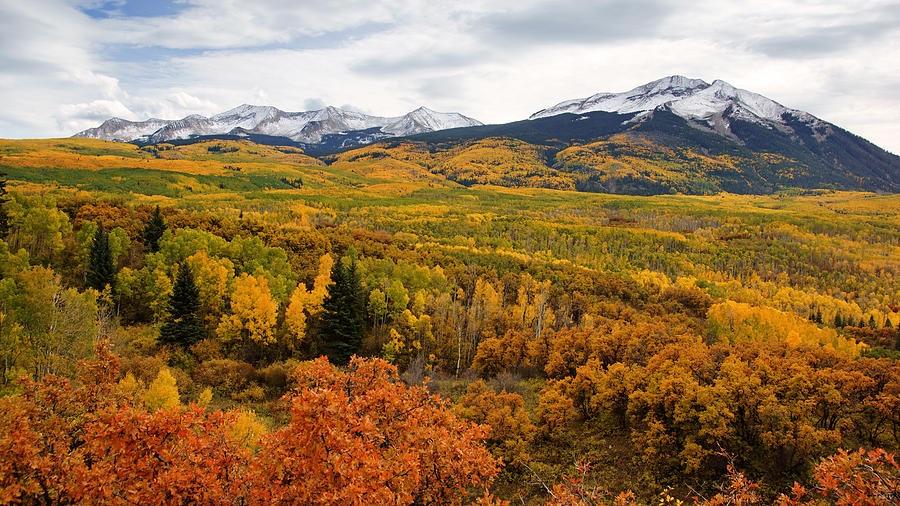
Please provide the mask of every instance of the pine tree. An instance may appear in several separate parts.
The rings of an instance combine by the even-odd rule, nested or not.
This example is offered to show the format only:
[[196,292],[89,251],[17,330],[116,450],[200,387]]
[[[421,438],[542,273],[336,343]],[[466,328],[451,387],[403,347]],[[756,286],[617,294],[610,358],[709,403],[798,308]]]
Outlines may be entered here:
[[86,275],[86,281],[88,286],[102,292],[108,286],[114,290],[116,272],[112,257],[108,234],[104,231],[101,225],[95,233],[92,243]]
[[330,286],[323,302],[322,320],[322,333],[326,354],[333,363],[340,364],[347,363],[352,355],[359,349],[364,329],[364,310],[360,279],[354,259],[348,267],[344,267],[341,261],[335,262],[332,268],[331,277],[333,282]]
[[165,221],[161,215],[159,206],[156,206],[155,210],[150,220],[145,227],[143,233],[144,242],[150,252],[155,252],[159,251],[159,241],[167,228]]
[[817,323],[821,324],[823,322],[822,317],[821,310],[817,310],[817,311],[814,318],[814,322]]
[[200,321],[198,314],[200,309],[199,290],[196,284],[193,273],[186,261],[179,265],[172,294],[169,301],[169,315],[160,332],[160,340],[165,343],[176,344],[188,346],[196,342],[204,337],[205,330]]
[[9,232],[8,216],[6,208],[4,204],[9,200],[6,188],[7,180],[7,175],[4,173],[0,173],[0,238],[5,238]]
[[838,328],[842,328],[844,325],[843,326],[843,321],[840,314],[836,312],[834,319],[834,327]]

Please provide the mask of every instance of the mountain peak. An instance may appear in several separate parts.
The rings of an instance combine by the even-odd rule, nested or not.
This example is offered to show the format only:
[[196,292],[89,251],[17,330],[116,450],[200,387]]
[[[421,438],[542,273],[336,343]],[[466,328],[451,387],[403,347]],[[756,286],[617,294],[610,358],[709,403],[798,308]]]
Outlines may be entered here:
[[703,88],[711,86],[703,80],[690,78],[680,75],[671,75],[648,83],[635,89],[648,89],[657,92],[673,89],[680,89],[684,90],[691,89]]
[[679,98],[691,95],[710,86],[707,82],[679,75],[674,75],[655,80],[622,93],[599,93],[584,99],[578,99],[566,101],[533,114],[529,119],[534,119],[568,113],[580,114],[586,112],[598,111],[613,112],[623,114],[650,111]]
[[458,113],[442,113],[421,106],[416,109],[398,118],[383,128],[385,132],[395,133],[397,135],[407,135],[456,128],[482,125],[481,122]]
[[278,112],[278,109],[270,106],[260,106],[248,104],[242,104],[227,111],[212,116],[211,119],[233,117],[256,117],[269,115]]
[[738,90],[738,89],[732,85],[720,79],[716,79],[708,86],[711,88],[722,93],[730,95],[736,95]]
[[288,138],[296,143],[319,144],[327,134],[347,135],[350,143],[369,142],[388,137],[409,135],[451,128],[481,125],[478,121],[456,113],[440,113],[422,106],[401,117],[379,117],[331,106],[314,111],[296,112],[285,112],[271,106],[262,106],[245,103],[210,117],[191,115],[175,121],[153,120],[136,122],[115,118],[108,120],[98,127],[79,132],[74,136],[129,142],[165,142],[171,140],[232,134],[236,132]]
[[533,114],[529,119],[534,119],[567,113],[582,114],[587,112],[600,111],[622,114],[630,114],[665,109],[686,119],[705,122],[718,129],[729,127],[728,117],[762,124],[783,123],[782,115],[787,112],[808,122],[818,121],[810,115],[787,108],[761,95],[737,88],[722,80],[716,79],[711,83],[679,75],[673,75],[656,80],[622,93],[601,93],[587,98],[567,101]]

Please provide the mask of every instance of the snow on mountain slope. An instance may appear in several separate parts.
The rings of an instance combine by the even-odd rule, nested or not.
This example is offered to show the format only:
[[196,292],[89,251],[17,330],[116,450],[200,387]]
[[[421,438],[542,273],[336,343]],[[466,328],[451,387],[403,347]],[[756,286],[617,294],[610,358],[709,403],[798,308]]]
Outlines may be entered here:
[[784,115],[788,114],[805,123],[818,123],[817,119],[805,112],[787,108],[776,102],[761,95],[737,88],[719,79],[710,84],[698,79],[691,79],[681,76],[670,76],[621,93],[602,93],[583,99],[565,101],[552,107],[534,113],[529,119],[543,118],[566,113],[580,114],[595,111],[601,111],[623,114],[652,111],[665,108],[683,118],[728,127],[728,119],[737,119],[763,124],[785,124]]
[[129,142],[136,139],[146,138],[170,122],[166,120],[152,118],[145,121],[138,122],[134,122],[120,118],[111,118],[98,127],[86,130],[74,135],[77,137],[82,137],[123,142]]
[[421,107],[399,118],[395,121],[383,127],[382,130],[389,133],[393,133],[397,135],[410,135],[432,131],[436,131],[454,128],[483,125],[481,122],[458,113],[443,113],[434,111],[424,107]]
[[228,126],[235,128],[241,128],[250,129],[254,128],[259,124],[269,120],[277,116],[282,111],[270,106],[255,106],[244,104],[235,108],[213,116],[209,118],[210,122],[217,125]]
[[75,136],[128,142],[132,141],[156,143],[199,136],[234,134],[257,134],[286,137],[297,142],[316,144],[326,135],[380,128],[380,132],[373,136],[380,138],[409,135],[451,128],[481,125],[478,121],[456,113],[441,113],[421,107],[401,117],[381,117],[330,107],[315,111],[297,112],[286,112],[270,106],[255,106],[245,104],[210,117],[195,115],[171,121],[153,119],[142,122],[133,122],[117,118],[108,120],[98,127],[79,132]]
[[531,115],[528,119],[534,119],[568,113],[578,114],[595,111],[613,112],[623,114],[652,110],[664,104],[692,94],[709,86],[706,82],[696,79],[690,79],[680,76],[671,76],[638,87],[623,93],[600,93],[587,98],[566,101]]

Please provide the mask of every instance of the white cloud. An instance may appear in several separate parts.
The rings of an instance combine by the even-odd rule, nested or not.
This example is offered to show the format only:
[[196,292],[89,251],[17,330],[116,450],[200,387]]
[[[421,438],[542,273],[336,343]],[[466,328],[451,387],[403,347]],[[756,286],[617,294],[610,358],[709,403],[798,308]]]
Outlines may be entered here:
[[70,130],[82,130],[90,127],[102,122],[111,117],[132,117],[133,115],[131,110],[119,101],[113,100],[95,100],[89,103],[67,104],[60,106],[58,117],[61,129]]
[[[179,91],[171,94],[166,99],[174,106],[180,109],[189,109],[193,110],[202,109],[214,109],[218,106],[211,101],[199,98],[183,91]],[[264,95],[260,97],[264,99]]]
[[68,69],[59,71],[58,76],[60,80],[66,82],[90,88],[105,97],[110,98],[122,96],[124,93],[119,86],[119,80],[113,77],[97,73],[84,69]]
[[390,23],[400,21],[407,15],[417,10],[417,2],[402,0],[373,1],[369,0],[308,0],[301,2],[278,0],[257,0],[250,2],[239,0],[192,0],[184,3],[189,6],[176,16],[124,19],[116,17],[102,20],[97,23],[102,32],[102,40],[111,43],[128,43],[169,48],[234,48],[286,43],[299,36],[313,37],[373,23]]

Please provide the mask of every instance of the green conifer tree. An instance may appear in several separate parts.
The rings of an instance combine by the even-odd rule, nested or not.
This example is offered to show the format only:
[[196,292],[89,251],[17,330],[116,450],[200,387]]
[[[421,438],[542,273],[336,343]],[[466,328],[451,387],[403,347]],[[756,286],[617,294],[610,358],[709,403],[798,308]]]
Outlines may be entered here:
[[111,289],[115,289],[115,280],[116,272],[112,257],[112,253],[109,242],[109,236],[104,230],[102,226],[99,226],[94,236],[90,252],[86,275],[86,281],[88,286],[102,292],[108,285]]
[[326,354],[333,363],[340,364],[346,364],[352,355],[358,351],[363,337],[365,315],[362,294],[361,283],[355,260],[346,268],[340,260],[333,264],[331,276],[333,282],[330,286],[323,302],[322,323],[322,334]]
[[822,323],[822,318],[821,311],[817,308],[818,309],[814,312],[811,311],[809,316],[809,320],[815,323]]
[[153,214],[150,220],[145,227],[143,233],[144,242],[149,252],[155,252],[159,251],[159,241],[167,228],[165,221],[161,215],[159,206],[157,205]]
[[188,263],[184,262],[179,265],[172,294],[169,301],[168,316],[160,331],[160,340],[165,343],[189,346],[205,337],[205,331],[198,314],[200,309],[199,290],[196,284],[194,276]]
[[6,191],[7,178],[7,174],[3,173],[0,173],[0,238],[5,238],[9,232],[9,227],[8,216],[5,204],[9,199],[7,189]]

